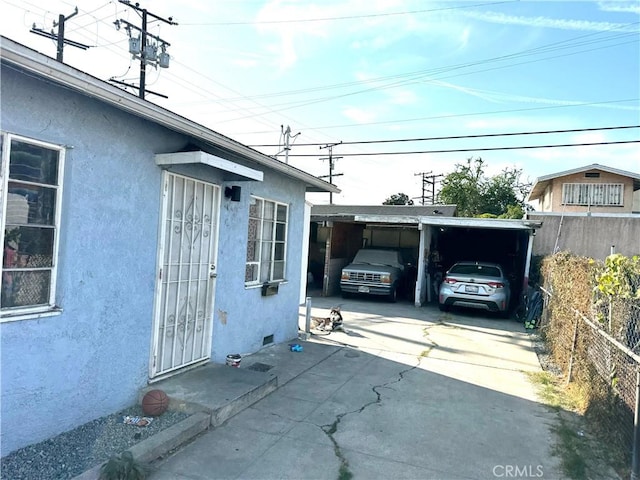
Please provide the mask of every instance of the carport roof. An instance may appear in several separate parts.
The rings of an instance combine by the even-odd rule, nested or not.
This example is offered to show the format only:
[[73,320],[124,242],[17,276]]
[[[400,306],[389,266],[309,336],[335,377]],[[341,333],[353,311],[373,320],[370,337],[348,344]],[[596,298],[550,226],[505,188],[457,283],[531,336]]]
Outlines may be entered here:
[[386,224],[390,225],[395,224],[412,224],[429,225],[443,227],[478,228],[510,230],[532,230],[542,227],[542,221],[535,221],[523,219],[495,219],[473,218],[443,217],[417,216],[404,216],[404,217],[381,215],[357,215],[354,219],[355,222],[381,225]]
[[[356,216],[366,215],[383,216],[386,218],[415,218],[423,216],[453,217],[455,215],[456,205],[432,205],[428,206],[398,205],[313,205],[311,211],[311,221],[340,221],[355,222]],[[391,221],[386,223],[420,223],[416,220],[412,222],[395,222]]]

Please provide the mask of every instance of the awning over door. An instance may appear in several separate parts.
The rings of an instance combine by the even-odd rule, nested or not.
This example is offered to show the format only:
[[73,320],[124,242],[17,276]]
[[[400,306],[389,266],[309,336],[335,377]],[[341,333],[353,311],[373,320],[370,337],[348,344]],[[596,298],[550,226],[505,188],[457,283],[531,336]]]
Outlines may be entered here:
[[194,151],[190,152],[183,152],[159,154],[155,155],[156,164],[160,166],[169,166],[187,164],[200,164],[209,166],[228,173],[225,177],[224,181],[244,181],[248,180],[259,181],[263,181],[264,175],[262,171],[252,169],[214,155],[201,151]]

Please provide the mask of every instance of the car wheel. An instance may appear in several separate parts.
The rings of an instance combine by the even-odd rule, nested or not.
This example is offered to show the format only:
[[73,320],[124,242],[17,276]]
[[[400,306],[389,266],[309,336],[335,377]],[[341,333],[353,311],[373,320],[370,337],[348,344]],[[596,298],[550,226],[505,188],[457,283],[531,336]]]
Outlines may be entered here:
[[393,288],[389,294],[388,297],[388,301],[392,303],[395,303],[397,300],[397,292],[396,288]]
[[450,308],[451,307],[447,305],[442,303],[439,303],[439,307],[440,311],[444,312],[448,312]]

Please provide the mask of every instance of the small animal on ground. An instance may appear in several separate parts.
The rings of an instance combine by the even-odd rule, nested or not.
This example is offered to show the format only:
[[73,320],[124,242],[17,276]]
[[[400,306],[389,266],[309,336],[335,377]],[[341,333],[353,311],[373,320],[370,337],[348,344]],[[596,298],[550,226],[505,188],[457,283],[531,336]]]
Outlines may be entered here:
[[343,322],[343,318],[341,314],[340,307],[332,307],[328,317],[311,317],[311,327],[322,331],[326,331],[330,332],[335,331],[344,331]]

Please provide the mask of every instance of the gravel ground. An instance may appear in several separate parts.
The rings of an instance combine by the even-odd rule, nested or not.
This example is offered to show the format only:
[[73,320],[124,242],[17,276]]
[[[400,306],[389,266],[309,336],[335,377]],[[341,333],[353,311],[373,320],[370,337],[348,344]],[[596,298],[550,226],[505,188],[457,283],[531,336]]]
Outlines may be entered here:
[[533,346],[543,370],[558,376],[562,375],[562,371],[554,362],[548,347],[538,331],[536,331],[531,333],[531,338]]
[[103,463],[113,455],[118,454],[136,444],[188,417],[188,413],[168,411],[153,420],[146,428],[123,424],[123,417],[127,415],[136,416],[144,416],[140,406],[134,406],[125,410],[95,420],[45,441],[25,447],[10,454],[0,460],[0,475],[2,479],[21,480],[63,480],[70,479],[95,466]]

